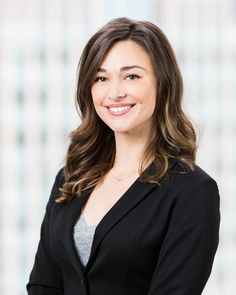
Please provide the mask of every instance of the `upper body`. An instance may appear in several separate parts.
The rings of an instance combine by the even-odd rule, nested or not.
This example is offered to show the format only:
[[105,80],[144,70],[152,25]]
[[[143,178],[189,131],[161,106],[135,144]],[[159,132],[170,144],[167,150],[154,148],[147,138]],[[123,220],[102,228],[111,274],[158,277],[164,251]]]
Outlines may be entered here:
[[34,295],[38,294],[93,295],[101,294],[128,295],[132,294],[141,295],[162,295],[166,294],[175,295],[200,295],[209,276],[218,242],[219,212],[219,198],[217,186],[214,180],[197,166],[193,172],[185,174],[176,173],[182,170],[177,162],[172,166],[169,178],[163,181],[161,185],[143,183],[138,178],[106,214],[96,227],[90,258],[85,268],[82,266],[73,241],[73,227],[91,191],[85,191],[80,198],[76,198],[65,204],[58,204],[54,201],[58,194],[58,189],[63,183],[63,171],[59,171],[52,190],[41,232],[41,238],[28,288],[29,294]]
[[[182,96],[183,88],[181,75],[172,49],[163,32],[152,23],[121,18],[111,21],[95,34],[87,43],[81,57],[77,91],[77,101],[81,114],[81,123],[77,129],[71,133],[71,141],[67,153],[65,166],[57,175],[47,207],[41,231],[41,237],[34,265],[27,288],[30,295],[66,294],[71,295],[200,295],[210,274],[218,242],[219,221],[220,217],[218,188],[214,180],[195,164],[196,147],[196,135],[191,122],[182,109]],[[80,237],[80,246],[76,248],[73,234],[82,211],[88,224],[96,226],[89,259],[84,268],[77,249],[82,249],[87,242]]]

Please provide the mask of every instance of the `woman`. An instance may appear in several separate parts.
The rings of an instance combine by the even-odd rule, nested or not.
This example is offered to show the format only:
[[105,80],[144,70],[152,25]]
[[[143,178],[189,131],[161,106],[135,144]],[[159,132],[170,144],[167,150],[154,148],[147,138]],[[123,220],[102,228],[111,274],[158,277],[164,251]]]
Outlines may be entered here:
[[71,141],[67,154],[65,167],[59,171],[52,189],[41,231],[41,237],[33,268],[27,288],[29,295],[63,294],[69,295],[200,295],[210,274],[214,257],[218,244],[218,235],[220,214],[218,189],[214,180],[195,164],[196,144],[195,133],[191,123],[183,111],[181,105],[183,87],[181,75],[172,49],[167,39],[160,29],[152,23],[120,18],[111,21],[98,31],[88,42],[81,56],[77,92],[77,101],[81,114],[81,124],[71,135]]

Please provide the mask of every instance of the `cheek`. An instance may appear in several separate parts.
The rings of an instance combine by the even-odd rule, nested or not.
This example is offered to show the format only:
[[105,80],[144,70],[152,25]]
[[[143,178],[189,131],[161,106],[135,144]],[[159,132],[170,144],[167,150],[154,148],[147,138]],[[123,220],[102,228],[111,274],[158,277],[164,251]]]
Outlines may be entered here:
[[91,88],[91,93],[94,105],[97,106],[102,106],[106,97],[107,90],[105,85],[95,85],[95,86]]
[[147,98],[148,96],[149,104],[150,108],[154,110],[156,105],[157,93],[157,89],[156,84],[152,83],[150,83],[150,84],[147,91],[146,96]]
[[142,100],[141,105],[142,103],[143,114],[146,116],[151,117],[154,113],[156,105],[156,91],[150,89],[150,91],[144,92],[142,92]]
[[149,86],[151,87],[140,88],[136,93],[136,97],[139,98],[139,102],[143,104],[149,108],[155,108],[156,102],[156,98],[157,94],[156,89],[152,87],[152,85]]
[[101,103],[101,91],[95,87],[92,87],[91,92],[92,97],[94,105],[95,105],[95,107]]

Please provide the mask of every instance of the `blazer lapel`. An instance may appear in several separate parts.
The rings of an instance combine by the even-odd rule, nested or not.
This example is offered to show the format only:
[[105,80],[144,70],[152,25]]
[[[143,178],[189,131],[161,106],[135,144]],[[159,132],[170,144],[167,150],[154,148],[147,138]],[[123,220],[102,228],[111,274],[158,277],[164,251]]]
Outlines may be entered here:
[[81,212],[83,205],[86,201],[89,196],[90,192],[91,191],[87,190],[83,192],[79,198],[74,198],[64,205],[63,214],[62,233],[62,238],[66,253],[71,261],[76,270],[80,273],[84,271],[84,268],[77,253],[74,242],[73,237],[73,232],[74,226]]
[[[96,228],[94,237],[92,245],[90,257],[84,271],[87,271],[96,255],[98,249],[100,244],[106,235],[111,229],[116,224],[134,207],[144,198],[155,188],[157,187],[157,184],[149,183],[144,183],[138,178],[121,197],[106,214],[97,226]],[[147,172],[152,174],[154,167],[153,163],[147,168]]]
[[[85,190],[79,198],[74,198],[65,205],[63,217],[62,239],[65,247],[66,252],[72,263],[79,273],[87,272],[92,262],[95,257],[100,244],[108,232],[131,210],[148,195],[151,191],[157,187],[157,184],[151,183],[144,183],[138,178],[121,197],[105,215],[96,228],[93,240],[90,257],[86,266],[83,266],[77,253],[75,247],[73,237],[73,229],[76,222],[81,212],[82,208],[92,191],[93,190]],[[148,174],[153,174],[155,167],[152,162],[146,170]],[[175,162],[174,160],[171,165],[171,169],[174,166]]]

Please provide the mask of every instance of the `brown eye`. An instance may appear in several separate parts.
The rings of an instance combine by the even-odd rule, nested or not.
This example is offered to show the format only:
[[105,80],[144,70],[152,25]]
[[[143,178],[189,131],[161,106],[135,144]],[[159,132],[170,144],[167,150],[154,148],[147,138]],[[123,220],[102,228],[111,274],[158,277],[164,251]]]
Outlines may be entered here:
[[129,79],[127,80],[135,80],[140,78],[141,77],[136,74],[131,74],[126,77],[127,78]]
[[96,77],[94,81],[97,82],[105,82],[107,78],[105,77],[99,76],[97,77]]

